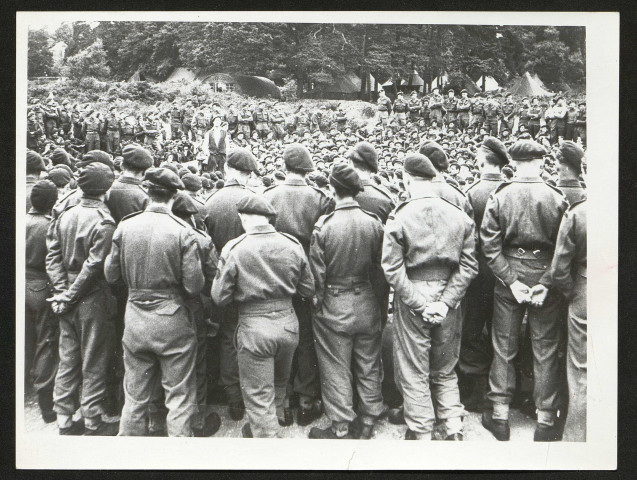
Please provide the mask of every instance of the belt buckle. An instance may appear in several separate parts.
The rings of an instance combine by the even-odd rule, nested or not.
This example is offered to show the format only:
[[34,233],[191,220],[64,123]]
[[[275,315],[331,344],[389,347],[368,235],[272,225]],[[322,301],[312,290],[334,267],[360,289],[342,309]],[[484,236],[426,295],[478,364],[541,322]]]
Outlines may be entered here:
[[538,250],[533,250],[533,252],[532,252],[535,257],[537,257],[540,253],[542,251]]
[[523,256],[526,253],[524,249],[520,247],[517,249],[517,253],[519,257]]

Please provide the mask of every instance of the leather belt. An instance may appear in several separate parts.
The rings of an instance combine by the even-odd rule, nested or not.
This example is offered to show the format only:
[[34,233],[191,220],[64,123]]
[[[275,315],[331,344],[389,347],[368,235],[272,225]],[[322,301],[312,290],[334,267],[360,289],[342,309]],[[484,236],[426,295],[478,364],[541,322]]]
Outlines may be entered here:
[[503,250],[503,254],[508,257],[524,259],[551,260],[553,256],[553,252],[544,250],[534,249],[536,250],[527,249],[520,247],[505,247]]
[[414,268],[407,268],[407,274],[408,278],[413,281],[427,281],[448,280],[453,270],[447,266],[425,266]]
[[258,314],[269,313],[293,308],[292,299],[290,298],[284,298],[280,299],[276,299],[256,301],[252,301],[239,303],[238,308],[239,314],[247,315],[248,314]]

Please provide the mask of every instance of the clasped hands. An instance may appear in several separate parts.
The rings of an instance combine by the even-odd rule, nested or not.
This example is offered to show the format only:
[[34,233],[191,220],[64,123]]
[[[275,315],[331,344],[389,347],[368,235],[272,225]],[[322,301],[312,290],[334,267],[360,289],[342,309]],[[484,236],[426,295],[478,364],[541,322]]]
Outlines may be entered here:
[[47,299],[47,302],[51,303],[51,308],[54,313],[59,315],[68,312],[70,309],[70,304],[63,295],[59,294]]
[[546,299],[548,292],[548,288],[542,284],[538,284],[532,287],[530,287],[517,280],[509,287],[518,304],[522,304],[526,303],[535,307],[541,307]]
[[446,303],[439,301],[434,302],[426,303],[424,309],[420,309],[415,311],[416,315],[418,315],[422,317],[424,321],[432,326],[436,326],[440,324],[446,317],[450,308],[445,304]]

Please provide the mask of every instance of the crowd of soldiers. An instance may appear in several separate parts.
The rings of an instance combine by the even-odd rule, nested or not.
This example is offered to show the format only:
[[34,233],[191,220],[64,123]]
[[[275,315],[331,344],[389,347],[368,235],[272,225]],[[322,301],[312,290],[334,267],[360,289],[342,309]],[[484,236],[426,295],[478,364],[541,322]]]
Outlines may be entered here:
[[[167,112],[171,129],[160,128],[159,111],[145,117],[157,127],[123,130],[121,116],[112,108],[104,119],[95,112],[62,115],[54,104],[30,109],[27,166],[26,292],[26,370],[36,390],[43,420],[57,423],[60,435],[129,435],[212,436],[222,420],[209,406],[215,391],[222,392],[231,420],[249,419],[242,430],[243,437],[275,437],[294,422],[306,427],[324,414],[333,422],[327,429],[310,428],[309,438],[371,438],[378,419],[406,425],[405,439],[430,439],[436,423],[447,440],[462,440],[465,410],[482,412],[482,423],[498,440],[509,440],[509,409],[524,388],[520,379],[531,371],[531,414],[537,418],[535,441],[586,440],[586,311],[585,106],[580,106],[571,129],[549,123],[566,108],[560,97],[537,119],[507,97],[501,107],[492,98],[479,110],[463,91],[459,101],[433,93],[430,99],[390,100],[381,92],[375,126],[350,129],[345,113],[322,107],[311,113],[301,106],[290,122],[277,105],[224,111],[217,105],[195,111],[192,104]],[[385,384],[395,385],[398,403],[390,406]],[[44,136],[34,129],[42,109]]]

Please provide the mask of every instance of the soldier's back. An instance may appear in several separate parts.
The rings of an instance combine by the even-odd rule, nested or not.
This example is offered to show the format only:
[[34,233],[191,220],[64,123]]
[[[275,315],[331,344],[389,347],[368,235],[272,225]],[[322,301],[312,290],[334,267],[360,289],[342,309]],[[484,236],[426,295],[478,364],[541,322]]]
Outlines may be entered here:
[[465,192],[466,195],[472,207],[477,228],[480,227],[488,199],[492,192],[496,189],[499,184],[503,182],[501,175],[497,174],[484,174],[480,179],[469,187]]
[[434,179],[431,183],[432,190],[442,198],[464,210],[473,219],[473,209],[465,194],[442,179]]
[[363,210],[374,214],[385,224],[389,215],[395,206],[390,194],[381,187],[367,183],[363,185],[363,190],[357,194],[355,198]]
[[105,202],[117,224],[126,216],[139,211],[144,210],[149,201],[148,196],[141,186],[141,182],[137,180],[124,177],[119,177],[113,184],[107,194]]

